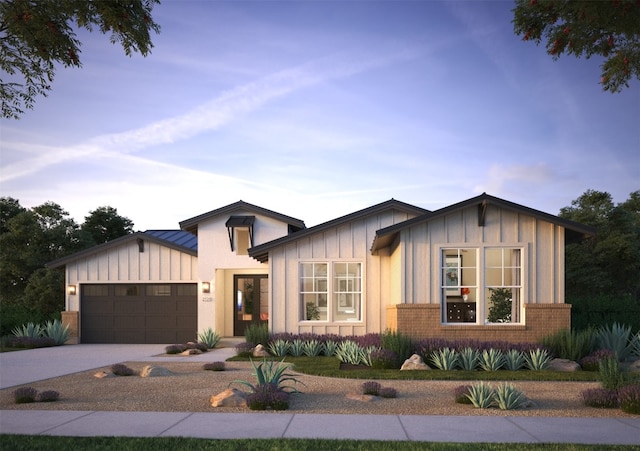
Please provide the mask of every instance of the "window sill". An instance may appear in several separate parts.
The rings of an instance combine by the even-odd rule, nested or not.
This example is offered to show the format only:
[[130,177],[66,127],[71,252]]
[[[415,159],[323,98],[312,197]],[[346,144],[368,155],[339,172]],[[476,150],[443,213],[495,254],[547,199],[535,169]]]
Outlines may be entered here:
[[487,324],[465,323],[461,322],[459,323],[441,323],[441,328],[460,328],[470,330],[501,330],[506,328],[510,329],[521,330],[526,330],[526,325],[522,323],[495,323]]

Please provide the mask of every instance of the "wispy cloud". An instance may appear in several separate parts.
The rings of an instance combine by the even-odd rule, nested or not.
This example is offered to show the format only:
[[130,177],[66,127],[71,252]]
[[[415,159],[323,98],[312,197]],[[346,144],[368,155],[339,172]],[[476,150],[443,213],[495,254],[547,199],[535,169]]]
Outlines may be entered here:
[[[174,143],[191,137],[203,132],[219,129],[239,117],[256,110],[269,102],[310,86],[346,77],[417,56],[417,51],[405,50],[381,55],[377,55],[356,59],[347,52],[312,61],[302,65],[281,71],[258,80],[224,92],[210,101],[184,114],[153,122],[143,127],[119,133],[98,136],[84,143],[70,147],[40,148],[37,156],[17,161],[3,167],[0,181],[6,181],[34,174],[52,165],[75,159],[107,153],[129,153],[160,144]],[[5,143],[3,147],[18,152],[24,153],[28,150],[20,143]]]

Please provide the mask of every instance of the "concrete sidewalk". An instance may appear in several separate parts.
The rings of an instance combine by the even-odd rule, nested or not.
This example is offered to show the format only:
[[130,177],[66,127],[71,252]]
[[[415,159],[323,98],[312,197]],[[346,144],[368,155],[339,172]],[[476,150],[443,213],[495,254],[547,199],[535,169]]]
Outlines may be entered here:
[[484,442],[505,443],[556,443],[640,445],[640,419],[519,417],[477,417],[374,415],[330,415],[275,413],[232,413],[143,412],[36,411],[0,411],[0,434],[14,434],[68,436],[190,437],[214,439],[251,438],[306,438],[480,443]]
[[[640,417],[618,418],[575,418],[476,416],[342,415],[295,414],[288,412],[248,413],[134,412],[24,410],[2,410],[0,414],[0,434],[54,435],[73,436],[121,436],[154,437],[177,436],[204,438],[305,438],[426,441],[433,442],[559,443],[640,445]],[[0,388],[7,388],[122,362],[200,361],[205,362],[223,360],[235,354],[233,339],[222,342],[223,347],[198,356],[181,357],[164,355],[164,345],[71,345],[6,353],[0,353]]]

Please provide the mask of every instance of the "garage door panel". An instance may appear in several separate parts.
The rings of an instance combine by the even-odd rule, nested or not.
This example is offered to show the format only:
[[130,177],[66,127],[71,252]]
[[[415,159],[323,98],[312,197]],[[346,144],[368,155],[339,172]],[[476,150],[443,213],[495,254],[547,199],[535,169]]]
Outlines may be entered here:
[[[149,284],[127,284],[127,296],[120,295],[123,289],[120,285],[102,285],[98,291],[97,286],[83,285],[81,301],[81,343],[179,343],[197,339],[197,284],[174,284],[154,285],[151,289]],[[172,296],[167,296],[166,288],[171,288]],[[178,295],[176,293],[193,293],[193,296]]]

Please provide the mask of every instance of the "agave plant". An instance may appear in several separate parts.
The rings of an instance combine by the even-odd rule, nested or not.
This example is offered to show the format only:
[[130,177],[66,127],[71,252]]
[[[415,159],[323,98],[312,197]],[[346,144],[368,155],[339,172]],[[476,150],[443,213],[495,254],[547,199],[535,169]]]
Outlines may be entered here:
[[287,355],[291,348],[291,344],[289,341],[282,339],[277,339],[269,343],[268,348],[269,352],[274,355],[279,357],[283,357]]
[[496,371],[500,369],[503,365],[505,360],[503,352],[501,350],[493,348],[485,349],[480,355],[480,359],[479,366],[485,371]]
[[640,330],[632,339],[630,344],[631,348],[631,354],[637,357],[640,357]]
[[504,354],[504,367],[508,370],[513,371],[517,371],[521,369],[524,365],[526,361],[523,353],[515,349],[511,349]]
[[343,363],[355,365],[361,364],[361,360],[363,355],[362,350],[359,345],[355,342],[351,340],[345,340],[338,345],[335,354],[338,359]]
[[221,335],[210,327],[199,334],[198,337],[199,342],[204,344],[208,349],[213,349],[219,342],[221,338]]
[[249,381],[237,380],[231,383],[239,383],[248,386],[254,394],[261,389],[259,388],[267,385],[275,387],[280,391],[299,393],[298,389],[291,385],[285,385],[286,382],[292,382],[295,384],[305,385],[291,374],[286,372],[290,365],[284,363],[284,358],[281,362],[269,361],[264,358],[263,362],[257,365],[252,359],[251,361],[254,371],[253,375],[256,376],[257,383],[252,385]]
[[324,342],[323,347],[323,353],[325,356],[332,357],[336,355],[338,344],[336,341],[332,340],[328,340]]
[[438,369],[443,370],[454,370],[458,363],[458,354],[456,350],[452,348],[446,347],[434,352],[431,355],[431,361]]
[[465,370],[472,371],[476,370],[479,360],[480,353],[477,349],[469,347],[465,347],[459,354],[458,362],[461,368]]
[[69,336],[69,325],[64,326],[60,320],[56,319],[52,321],[47,321],[42,329],[43,336],[52,339],[56,345],[62,345],[68,340]]
[[492,407],[494,400],[494,391],[491,386],[482,382],[473,384],[470,388],[469,386],[468,394],[466,395],[473,405],[477,408],[483,408],[483,409]]
[[626,327],[615,322],[610,326],[603,326],[599,328],[596,334],[600,349],[610,349],[615,352],[619,360],[623,360],[632,352],[633,344],[629,342],[629,338],[631,331],[631,327]]
[[42,336],[42,327],[40,324],[36,324],[32,322],[29,322],[21,326],[17,326],[13,329],[11,333],[16,337],[38,338]]
[[503,383],[496,386],[494,390],[494,397],[495,405],[502,410],[509,410],[521,408],[525,405],[527,399],[523,393],[514,386],[508,383]]
[[304,341],[303,346],[303,351],[305,356],[311,357],[315,357],[321,354],[323,350],[323,347],[321,342],[315,339]]
[[529,350],[529,354],[525,354],[526,366],[531,370],[545,370],[549,365],[551,358],[549,354],[546,350],[539,348]]
[[289,352],[292,356],[297,357],[301,357],[304,353],[304,341],[298,338],[295,338],[291,343]]

